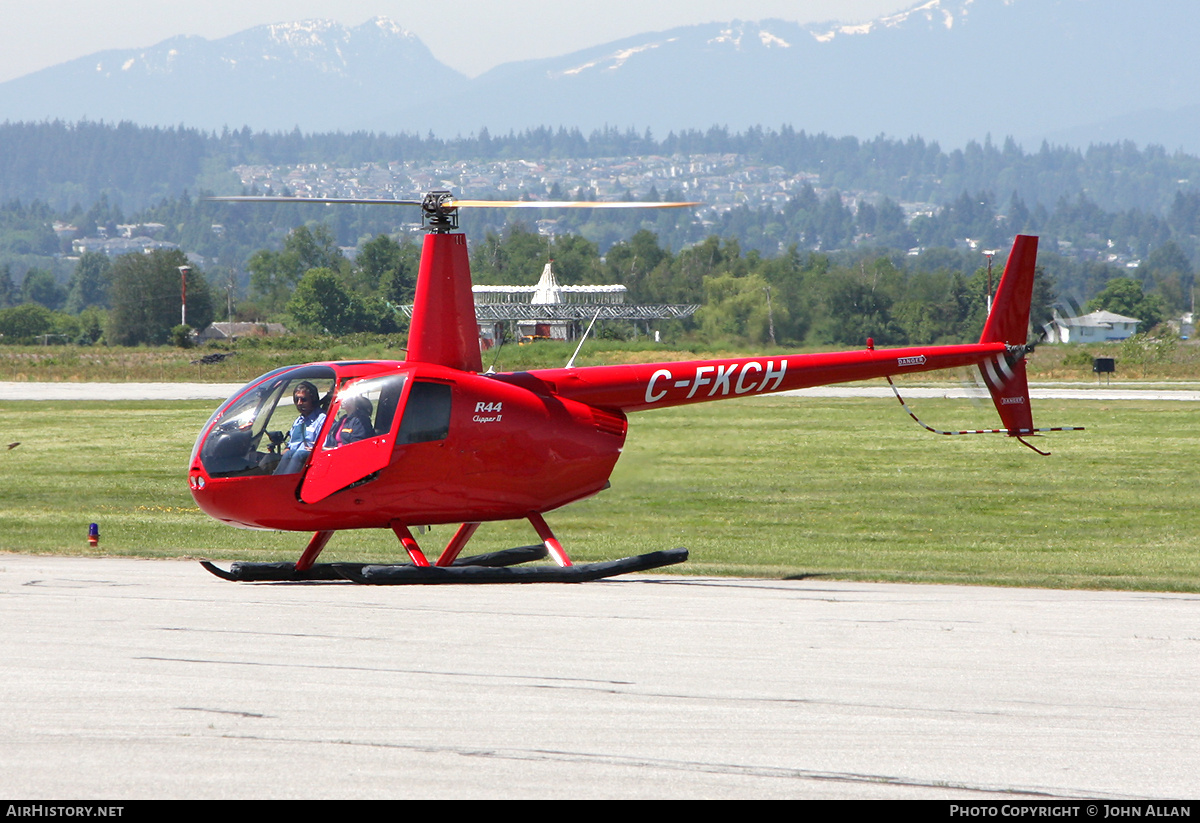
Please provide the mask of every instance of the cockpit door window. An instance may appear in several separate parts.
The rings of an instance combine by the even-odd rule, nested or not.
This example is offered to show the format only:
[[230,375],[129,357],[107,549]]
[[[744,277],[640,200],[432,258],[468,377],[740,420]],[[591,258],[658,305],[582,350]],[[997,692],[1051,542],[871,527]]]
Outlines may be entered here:
[[322,442],[314,455],[301,488],[300,497],[304,502],[315,503],[336,492],[365,479],[388,466],[396,440],[395,433],[396,413],[400,403],[407,375],[393,374],[389,376],[348,381],[339,388],[329,413],[332,421]]

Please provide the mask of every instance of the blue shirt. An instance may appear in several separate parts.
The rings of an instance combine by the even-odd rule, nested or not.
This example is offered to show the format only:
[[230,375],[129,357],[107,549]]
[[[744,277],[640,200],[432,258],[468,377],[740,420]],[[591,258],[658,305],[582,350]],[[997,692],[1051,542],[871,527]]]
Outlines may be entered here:
[[326,413],[318,406],[308,415],[299,415],[292,427],[286,447],[287,451],[298,450],[312,451],[318,435],[326,417]]

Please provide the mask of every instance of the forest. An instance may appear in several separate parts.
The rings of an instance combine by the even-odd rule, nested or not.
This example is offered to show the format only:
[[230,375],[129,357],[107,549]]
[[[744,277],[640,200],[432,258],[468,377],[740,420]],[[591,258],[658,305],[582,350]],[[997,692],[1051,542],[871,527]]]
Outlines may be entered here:
[[[531,284],[550,259],[562,284],[621,283],[633,302],[699,305],[688,320],[660,321],[655,329],[673,339],[718,346],[771,345],[859,345],[869,336],[882,345],[963,342],[977,338],[985,316],[988,284],[999,278],[971,253],[933,249],[921,255],[869,252],[833,255],[793,247],[771,258],[715,236],[673,253],[652,232],[642,228],[601,255],[597,245],[576,234],[550,238],[515,223],[502,233],[490,233],[471,247],[471,263],[477,283]],[[233,283],[220,280],[220,270],[188,272],[188,322],[198,329],[215,319],[282,322],[292,331],[336,336],[360,332],[391,334],[407,328],[400,306],[412,301],[419,255],[416,241],[380,234],[359,246],[351,260],[325,225],[315,224],[290,231],[279,250],[261,249],[249,258],[247,291],[235,300]],[[46,272],[33,269],[17,289],[6,265],[0,267],[0,341],[11,343],[42,341],[128,345],[187,344],[187,327],[179,324],[180,267],[188,261],[178,249],[111,257],[92,251],[81,256],[64,288]],[[1175,310],[1163,295],[1183,295],[1191,285],[1175,267],[1188,264],[1180,251],[1168,243],[1157,263],[1154,255],[1139,269],[1152,285],[1049,252],[1042,256],[1034,303],[1035,328],[1049,321],[1054,310],[1074,311],[1057,297],[1057,277],[1104,279],[1104,286],[1088,305],[1144,318],[1146,331]],[[650,331],[616,323],[600,330],[604,336],[628,337]]]

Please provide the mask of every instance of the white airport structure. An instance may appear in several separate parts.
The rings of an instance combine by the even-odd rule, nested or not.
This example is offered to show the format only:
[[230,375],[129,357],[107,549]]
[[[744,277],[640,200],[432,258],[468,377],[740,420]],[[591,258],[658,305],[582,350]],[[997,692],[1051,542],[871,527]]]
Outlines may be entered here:
[[[592,321],[619,320],[638,322],[689,317],[698,309],[699,305],[635,304],[626,302],[628,289],[622,285],[560,285],[550,260],[545,265],[538,283],[532,286],[498,285],[474,285],[473,289],[481,346],[486,350],[504,338],[506,324],[511,324],[519,340],[545,339],[570,341],[577,339]],[[406,315],[411,316],[412,305],[400,307]]]
[[1135,334],[1140,320],[1101,310],[1077,317],[1063,318],[1055,312],[1054,319],[1046,326],[1048,343],[1092,343],[1125,340]]

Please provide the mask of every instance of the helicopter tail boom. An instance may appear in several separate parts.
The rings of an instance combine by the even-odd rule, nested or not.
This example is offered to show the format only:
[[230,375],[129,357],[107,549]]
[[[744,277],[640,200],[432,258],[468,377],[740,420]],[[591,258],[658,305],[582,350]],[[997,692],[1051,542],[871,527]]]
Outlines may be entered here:
[[1002,432],[1016,438],[1034,434],[1024,359],[1031,349],[1026,344],[1036,262],[1037,237],[1017,236],[979,343],[876,350],[870,340],[865,350],[755,358],[538,370],[499,378],[596,406],[627,412],[911,373],[970,366],[979,368],[1004,425]]

